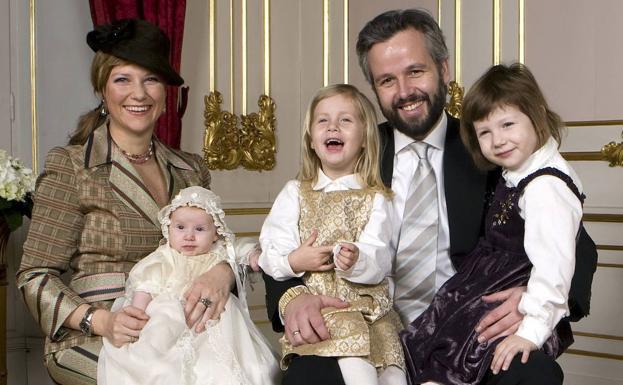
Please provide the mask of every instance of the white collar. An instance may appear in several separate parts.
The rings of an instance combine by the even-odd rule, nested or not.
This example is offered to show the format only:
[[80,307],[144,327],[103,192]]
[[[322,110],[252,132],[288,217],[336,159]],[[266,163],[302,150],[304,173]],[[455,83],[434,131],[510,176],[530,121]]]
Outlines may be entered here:
[[340,177],[334,180],[330,178],[319,168],[317,181],[312,188],[315,190],[323,190],[330,186],[343,186],[347,189],[361,189],[362,186],[358,179],[356,174],[351,174]]
[[558,153],[558,142],[552,137],[550,137],[543,146],[536,151],[516,170],[512,171],[513,170],[504,169],[502,174],[507,183],[515,188],[519,182],[527,176],[549,164]]
[[[437,122],[435,126],[427,136],[421,141],[439,150],[444,150],[445,139],[447,130],[447,117],[445,112],[443,112],[441,118]],[[395,146],[394,151],[396,155],[403,149],[415,141],[414,139],[395,129],[394,130],[394,138]]]

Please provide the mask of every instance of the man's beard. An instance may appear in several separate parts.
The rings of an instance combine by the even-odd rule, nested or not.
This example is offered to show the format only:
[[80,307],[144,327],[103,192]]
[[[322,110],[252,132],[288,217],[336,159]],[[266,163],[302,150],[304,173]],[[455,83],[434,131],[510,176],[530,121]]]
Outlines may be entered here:
[[[426,94],[420,93],[411,95],[403,99],[399,99],[388,109],[381,105],[381,111],[390,124],[396,129],[406,135],[416,140],[420,140],[427,136],[439,119],[445,106],[447,87],[442,78],[440,77],[437,88],[437,92],[430,97]],[[427,105],[428,115],[412,121],[406,121],[400,116],[397,106],[410,102],[414,103],[422,101]]]

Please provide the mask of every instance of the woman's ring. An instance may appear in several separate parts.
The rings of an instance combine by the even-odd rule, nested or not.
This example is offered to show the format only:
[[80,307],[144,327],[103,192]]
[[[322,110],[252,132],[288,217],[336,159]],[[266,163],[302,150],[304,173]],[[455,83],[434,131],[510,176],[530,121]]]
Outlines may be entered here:
[[206,308],[209,308],[211,306],[212,302],[209,298],[200,298],[199,302],[203,304]]
[[300,330],[296,330],[292,332],[293,336],[299,335],[300,334]]

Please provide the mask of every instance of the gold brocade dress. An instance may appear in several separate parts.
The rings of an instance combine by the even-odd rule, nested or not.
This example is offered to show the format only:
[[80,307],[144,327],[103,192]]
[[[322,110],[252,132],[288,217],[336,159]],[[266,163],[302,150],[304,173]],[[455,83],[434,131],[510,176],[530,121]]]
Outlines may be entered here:
[[[392,308],[392,301],[389,294],[387,277],[378,285],[368,285],[352,283],[336,275],[334,271],[326,272],[308,272],[302,277],[311,294],[319,294],[337,297],[351,304],[346,309],[324,308],[322,313],[331,338],[317,343],[293,347],[284,336],[280,340],[283,352],[282,367],[286,368],[292,355],[313,355],[331,357],[361,357],[367,359],[378,369],[383,369],[390,365],[394,365],[404,369],[404,358],[398,335],[402,327],[399,317]],[[368,222],[373,204],[375,192],[368,189],[325,192],[313,190],[309,182],[302,182],[299,199],[300,207],[299,230],[301,239],[307,239],[315,228],[319,232],[315,245],[333,245],[341,241],[355,242]]]

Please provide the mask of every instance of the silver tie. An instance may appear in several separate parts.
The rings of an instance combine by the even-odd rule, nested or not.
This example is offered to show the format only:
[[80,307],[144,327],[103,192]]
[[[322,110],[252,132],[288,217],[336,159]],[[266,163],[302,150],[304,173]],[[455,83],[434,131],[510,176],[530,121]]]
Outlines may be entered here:
[[416,153],[419,159],[405,202],[405,206],[394,269],[395,284],[394,303],[405,325],[414,320],[430,303],[433,297],[435,289],[435,273],[437,254],[439,217],[436,178],[428,159],[428,153],[429,145],[423,142],[414,142],[410,146]]

